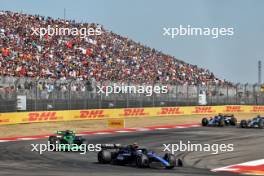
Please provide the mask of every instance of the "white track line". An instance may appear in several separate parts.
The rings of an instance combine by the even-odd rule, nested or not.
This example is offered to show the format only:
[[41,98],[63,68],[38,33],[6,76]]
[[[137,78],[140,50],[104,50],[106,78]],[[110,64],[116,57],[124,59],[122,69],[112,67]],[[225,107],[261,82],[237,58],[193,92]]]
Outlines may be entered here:
[[16,140],[35,140],[40,138],[19,138]]
[[146,128],[133,128],[137,131],[150,131],[150,129]]
[[106,132],[98,132],[93,134],[96,134],[101,135],[108,134],[112,134],[114,133]]
[[192,125],[189,127],[201,127],[201,125]]
[[154,128],[157,130],[165,130],[170,129],[172,128]]
[[173,128],[177,128],[180,129],[187,128],[189,127],[180,126],[177,126]]
[[128,133],[133,131],[120,130],[114,132],[123,133]]

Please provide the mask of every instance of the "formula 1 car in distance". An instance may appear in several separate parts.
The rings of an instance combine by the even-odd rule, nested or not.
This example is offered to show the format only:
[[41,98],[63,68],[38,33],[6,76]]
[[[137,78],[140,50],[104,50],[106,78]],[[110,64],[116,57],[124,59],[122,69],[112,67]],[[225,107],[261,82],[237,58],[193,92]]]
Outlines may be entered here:
[[118,145],[114,144],[110,144],[108,145],[101,145],[102,149],[98,154],[98,162],[102,164],[108,164],[113,163],[111,164],[126,165],[135,165],[140,168],[145,168],[150,167],[150,164],[154,162],[159,163],[164,167],[167,169],[171,169],[175,167],[176,166],[180,167],[183,165],[181,159],[176,159],[176,157],[170,153],[166,153],[163,157],[158,156],[155,152],[151,151],[150,151],[145,148],[138,147],[138,145],[136,144],[125,146]]
[[233,114],[218,114],[217,116],[209,118],[209,119],[207,118],[203,118],[201,124],[202,122],[202,126],[212,126],[216,127],[231,126],[236,126],[237,122],[237,120],[234,116]]
[[74,131],[68,130],[64,131],[58,131],[57,130],[56,135],[49,136],[49,140],[50,144],[56,145],[60,145],[61,148],[62,146],[65,150],[70,151],[71,151],[71,147],[73,149],[72,147],[75,147],[76,150],[76,146],[78,147],[82,144],[84,143],[85,139],[84,139],[80,136],[76,136]]
[[252,119],[246,120],[241,120],[240,125],[241,128],[264,128],[264,117],[261,117],[259,114],[258,116]]

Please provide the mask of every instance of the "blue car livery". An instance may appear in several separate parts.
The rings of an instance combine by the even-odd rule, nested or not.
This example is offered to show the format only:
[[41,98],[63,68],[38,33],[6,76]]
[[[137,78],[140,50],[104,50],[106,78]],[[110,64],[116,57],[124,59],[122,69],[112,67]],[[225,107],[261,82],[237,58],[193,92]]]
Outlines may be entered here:
[[212,117],[208,119],[209,118],[203,118],[201,124],[202,122],[202,126],[215,126],[213,127],[217,126],[219,127],[228,126],[236,126],[237,122],[237,119],[233,116],[235,115],[225,114],[219,114],[219,115]]
[[174,155],[167,153],[162,157],[161,157],[154,152],[153,151],[149,151],[145,148],[141,148],[133,146],[134,145],[122,146],[109,146],[109,144],[106,148],[106,146],[102,146],[102,150],[98,153],[98,159],[99,163],[105,164],[110,163],[122,165],[135,165],[138,167],[143,168],[150,167],[150,164],[154,162],[160,163],[163,166],[168,169],[172,169],[176,166],[182,166],[182,162],[180,159],[176,159]]

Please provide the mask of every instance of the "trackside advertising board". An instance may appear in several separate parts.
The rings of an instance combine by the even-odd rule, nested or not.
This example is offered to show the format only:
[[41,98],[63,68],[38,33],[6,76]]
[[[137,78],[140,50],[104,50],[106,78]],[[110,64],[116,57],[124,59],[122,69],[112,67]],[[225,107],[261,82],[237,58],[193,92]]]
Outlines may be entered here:
[[84,120],[108,119],[123,118],[129,118],[142,117],[146,118],[150,117],[165,116],[191,115],[201,115],[223,113],[264,113],[264,106],[258,106],[236,105],[228,105],[226,106],[197,106],[175,107],[166,107],[144,108],[135,108],[113,109],[102,109],[80,110],[51,111],[25,112],[4,113],[0,113],[0,124],[12,124],[27,123],[44,122],[61,121]]

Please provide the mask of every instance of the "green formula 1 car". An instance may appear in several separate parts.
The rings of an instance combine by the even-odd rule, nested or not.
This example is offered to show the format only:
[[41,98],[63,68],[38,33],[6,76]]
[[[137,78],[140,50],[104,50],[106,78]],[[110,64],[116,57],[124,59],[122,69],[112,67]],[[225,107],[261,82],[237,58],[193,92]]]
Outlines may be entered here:
[[68,130],[64,131],[57,131],[56,133],[56,137],[55,135],[49,136],[49,143],[55,146],[56,146],[55,149],[57,151],[79,151],[84,143],[85,139],[84,139],[80,136],[76,136],[74,131]]

